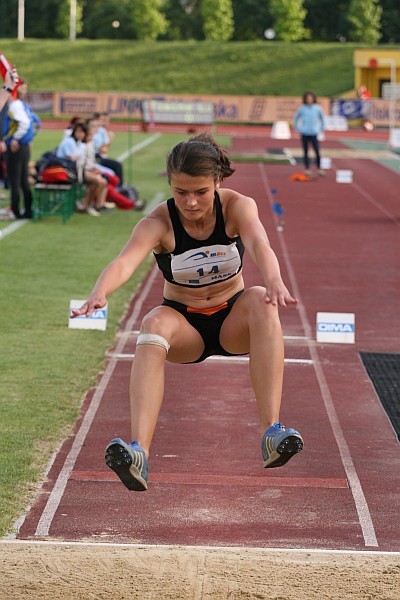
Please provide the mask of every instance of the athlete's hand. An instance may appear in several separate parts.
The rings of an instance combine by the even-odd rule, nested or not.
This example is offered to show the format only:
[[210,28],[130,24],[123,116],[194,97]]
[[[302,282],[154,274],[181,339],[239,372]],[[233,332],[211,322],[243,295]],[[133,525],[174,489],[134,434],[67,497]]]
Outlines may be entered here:
[[85,303],[78,309],[73,309],[71,312],[70,319],[75,317],[84,315],[90,317],[96,309],[103,308],[107,303],[106,297],[102,294],[98,293],[93,293]]
[[266,288],[265,302],[274,305],[281,307],[285,307],[289,305],[294,305],[298,303],[298,300],[292,296],[286,287],[281,279],[277,280],[270,281]]

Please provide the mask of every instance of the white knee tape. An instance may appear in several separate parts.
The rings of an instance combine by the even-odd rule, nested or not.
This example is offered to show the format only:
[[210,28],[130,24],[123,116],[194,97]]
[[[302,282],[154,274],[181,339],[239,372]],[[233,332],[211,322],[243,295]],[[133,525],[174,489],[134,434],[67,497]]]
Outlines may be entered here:
[[136,345],[141,345],[146,344],[159,346],[165,349],[168,354],[168,350],[169,352],[170,345],[166,339],[159,335],[155,334],[150,334],[140,333],[137,338]]

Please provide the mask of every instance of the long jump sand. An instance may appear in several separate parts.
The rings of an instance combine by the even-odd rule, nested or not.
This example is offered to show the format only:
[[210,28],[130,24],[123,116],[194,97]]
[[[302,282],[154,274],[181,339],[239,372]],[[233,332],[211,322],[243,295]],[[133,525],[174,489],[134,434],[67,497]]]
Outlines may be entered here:
[[296,550],[291,551],[235,548],[214,548],[163,546],[148,547],[123,545],[5,542],[0,544],[0,597],[4,600],[15,600],[20,598],[78,600],[117,598],[121,600],[136,599],[188,600],[211,599],[223,600],[256,599],[281,600],[398,600],[400,596],[400,554],[304,551]]

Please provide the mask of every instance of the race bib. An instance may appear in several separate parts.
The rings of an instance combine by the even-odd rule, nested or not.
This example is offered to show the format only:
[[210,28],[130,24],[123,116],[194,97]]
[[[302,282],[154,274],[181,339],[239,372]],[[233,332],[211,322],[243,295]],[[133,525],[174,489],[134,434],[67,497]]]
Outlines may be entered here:
[[187,251],[181,254],[171,256],[171,270],[174,281],[179,284],[196,286],[197,285],[207,285],[228,279],[240,271],[241,265],[241,258],[237,248],[236,241],[228,245],[213,245]]

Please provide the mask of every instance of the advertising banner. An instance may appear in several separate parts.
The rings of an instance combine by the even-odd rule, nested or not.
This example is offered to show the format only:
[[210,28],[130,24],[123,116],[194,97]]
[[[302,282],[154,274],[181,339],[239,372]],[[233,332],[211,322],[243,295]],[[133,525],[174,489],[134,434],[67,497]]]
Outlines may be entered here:
[[[271,123],[277,121],[291,121],[295,112],[303,100],[299,97],[234,96],[153,94],[133,93],[100,92],[96,94],[90,94],[83,92],[55,92],[54,97],[54,116],[59,117],[63,116],[68,117],[75,115],[89,116],[96,112],[108,112],[112,118],[128,118],[140,120],[141,114],[142,100],[148,100],[176,102],[195,102],[212,103],[214,107],[214,120],[218,122],[259,123]],[[321,97],[320,102],[325,113],[329,115],[330,107],[330,99]]]
[[[53,111],[54,117],[63,117],[67,119],[73,116],[90,117],[95,112],[108,112],[111,118],[141,120],[142,116],[142,100],[149,100],[168,102],[181,102],[212,103],[214,108],[214,121],[218,122],[245,123],[274,123],[278,121],[286,121],[291,123],[295,112],[302,102],[302,98],[298,96],[231,96],[209,95],[184,95],[106,92],[93,93],[68,91],[52,93]],[[394,113],[396,123],[400,123],[400,100],[395,101],[395,106],[393,111],[393,100],[373,99],[369,101],[362,101],[358,99],[339,99],[331,100],[325,96],[318,99],[325,115],[335,117],[344,117],[351,123],[359,125],[359,120],[370,119],[376,127],[387,127],[391,121],[391,117]],[[49,99],[43,92],[38,101],[43,105],[49,106]]]

